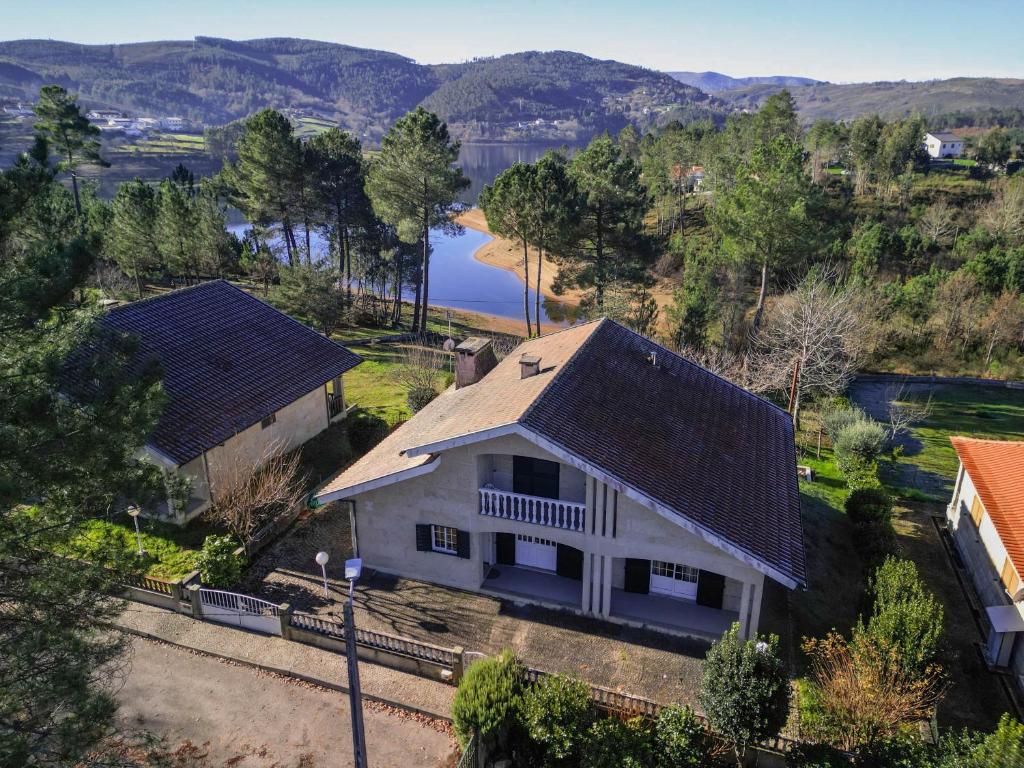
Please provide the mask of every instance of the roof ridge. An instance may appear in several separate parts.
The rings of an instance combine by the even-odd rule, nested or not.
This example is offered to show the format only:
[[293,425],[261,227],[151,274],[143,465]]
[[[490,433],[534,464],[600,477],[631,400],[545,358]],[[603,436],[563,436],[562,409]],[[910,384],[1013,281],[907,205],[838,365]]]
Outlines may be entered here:
[[583,349],[589,345],[602,325],[609,320],[603,316],[586,323],[564,329],[547,335],[551,336],[574,328],[578,329],[593,322],[596,326],[587,337],[572,353],[556,371],[551,378],[537,394],[527,408],[520,414],[515,423],[523,424],[533,410],[563,373],[569,368],[575,359],[579,356]]
[[189,285],[171,289],[155,295],[148,296],[111,307],[107,312],[110,313],[129,308],[152,303],[172,297],[178,296],[186,293],[208,287],[218,283],[223,283],[230,286],[232,284],[224,278],[217,278],[215,279],[202,281],[193,285]]

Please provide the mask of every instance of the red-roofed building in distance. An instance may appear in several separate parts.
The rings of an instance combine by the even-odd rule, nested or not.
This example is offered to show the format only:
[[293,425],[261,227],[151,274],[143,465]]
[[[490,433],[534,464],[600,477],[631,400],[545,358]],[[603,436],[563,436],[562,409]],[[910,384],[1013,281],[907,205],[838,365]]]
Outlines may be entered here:
[[986,614],[988,629],[986,644],[986,659],[994,666],[1014,671],[1019,688],[1024,691],[1024,517],[1024,442],[952,437],[951,441],[961,461],[952,501],[947,510],[947,517],[952,536]]

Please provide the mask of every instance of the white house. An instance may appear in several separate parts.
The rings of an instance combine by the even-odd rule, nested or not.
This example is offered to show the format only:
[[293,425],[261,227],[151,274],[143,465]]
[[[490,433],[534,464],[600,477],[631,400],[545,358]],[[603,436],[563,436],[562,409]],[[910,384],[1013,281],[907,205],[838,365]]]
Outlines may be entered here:
[[929,156],[936,159],[945,158],[960,158],[963,152],[964,140],[950,132],[930,132],[925,135],[924,146]]
[[217,280],[116,307],[102,317],[103,328],[137,337],[139,363],[153,361],[161,366],[167,402],[144,453],[168,473],[184,475],[191,483],[191,496],[183,506],[170,501],[146,512],[180,524],[202,513],[241,477],[271,455],[295,449],[347,414],[342,381],[343,374],[360,363],[361,357],[229,283]]
[[792,589],[804,584],[804,552],[792,424],[785,411],[605,318],[527,341],[499,363],[488,339],[469,338],[456,348],[456,383],[362,458],[317,490],[320,502],[349,500],[354,548],[367,566],[383,572],[567,610],[612,621],[708,639],[717,638],[735,621],[748,638],[757,631],[766,577]]
[[164,130],[173,131],[180,131],[185,129],[189,122],[185,118],[176,116],[168,116],[160,119],[160,125]]
[[995,667],[1011,670],[1015,675],[1019,686],[1024,692],[1024,587],[1021,576],[1024,571],[1024,442],[1015,442],[952,437],[951,441],[961,461],[952,501],[947,509],[947,518],[952,537],[984,610],[988,629],[985,648],[987,660]]

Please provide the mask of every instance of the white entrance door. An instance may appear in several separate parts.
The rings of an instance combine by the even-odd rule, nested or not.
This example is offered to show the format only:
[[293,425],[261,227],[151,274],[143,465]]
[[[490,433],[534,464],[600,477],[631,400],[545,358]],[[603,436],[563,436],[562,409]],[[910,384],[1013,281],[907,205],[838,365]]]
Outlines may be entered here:
[[699,569],[681,564],[652,560],[651,567],[650,592],[688,599],[692,600],[696,598]]
[[516,534],[515,558],[516,564],[549,571],[555,571],[557,560],[556,542],[529,535]]

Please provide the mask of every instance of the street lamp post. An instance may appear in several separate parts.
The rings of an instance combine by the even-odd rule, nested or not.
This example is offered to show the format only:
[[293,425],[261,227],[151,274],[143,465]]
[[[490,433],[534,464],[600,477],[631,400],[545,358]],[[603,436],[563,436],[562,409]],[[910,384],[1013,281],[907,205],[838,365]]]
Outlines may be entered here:
[[145,553],[142,545],[141,534],[138,519],[141,510],[135,505],[130,505],[127,509],[127,513],[133,518],[137,541],[138,553],[141,558]]
[[[343,628],[346,647],[352,732],[353,754],[355,768],[367,768],[366,748],[356,642],[353,604],[354,588],[361,574],[362,563],[360,558],[346,560],[344,574],[349,583],[348,599],[343,605]],[[315,561],[322,568],[325,594],[329,594],[326,573],[326,565],[329,559],[328,552],[322,551],[315,556]]]
[[326,565],[329,560],[329,554],[325,551],[319,551],[315,557],[316,563],[320,565],[322,570],[323,584],[325,595],[325,597],[329,597],[329,591],[326,573]]
[[345,561],[345,576],[349,581],[349,592],[348,599],[344,606],[344,629],[348,669],[350,706],[352,723],[354,762],[355,768],[367,768],[367,760],[357,653],[353,604],[354,588],[361,574],[362,559],[356,558]]

